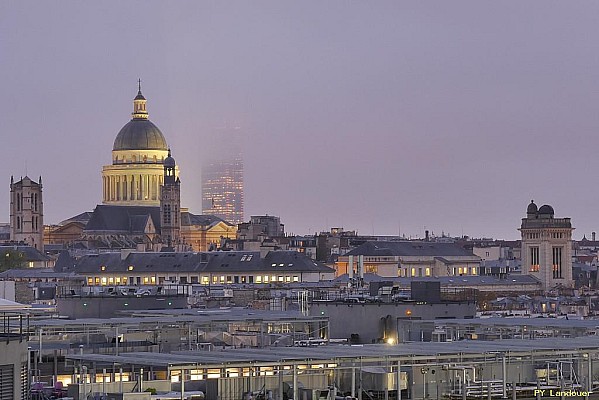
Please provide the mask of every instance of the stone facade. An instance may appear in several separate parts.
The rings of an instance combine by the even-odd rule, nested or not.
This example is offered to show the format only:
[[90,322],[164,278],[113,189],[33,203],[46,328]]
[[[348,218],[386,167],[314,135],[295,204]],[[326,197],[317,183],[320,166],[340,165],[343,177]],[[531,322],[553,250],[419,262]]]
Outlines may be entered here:
[[523,273],[531,275],[539,280],[544,291],[549,291],[554,289],[571,288],[575,285],[572,276],[572,227],[570,218],[555,218],[553,208],[548,205],[544,205],[537,209],[536,205],[533,200],[527,208],[527,217],[523,218],[520,230],[522,239],[522,267]]
[[26,176],[19,181],[15,183],[11,176],[10,195],[10,239],[16,242],[22,242],[35,248],[40,251],[43,251],[43,234],[44,230],[43,219],[42,182],[41,177],[37,183]]
[[104,166],[102,171],[103,189],[103,204],[118,205],[154,206],[160,205],[160,188],[163,184],[163,163],[168,154],[168,147],[165,139],[160,130],[153,123],[149,121],[146,106],[146,100],[141,93],[141,87],[134,101],[134,110],[132,114],[132,120],[123,127],[115,139],[112,155],[112,165]]

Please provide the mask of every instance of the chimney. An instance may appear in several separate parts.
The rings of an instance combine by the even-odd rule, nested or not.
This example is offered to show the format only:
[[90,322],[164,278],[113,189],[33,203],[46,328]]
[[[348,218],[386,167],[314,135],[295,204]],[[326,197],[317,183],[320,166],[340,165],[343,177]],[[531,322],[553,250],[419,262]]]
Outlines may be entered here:
[[348,274],[348,276],[351,280],[354,276],[354,256],[349,254],[348,259],[349,257],[347,270]]
[[592,232],[592,241],[595,241],[596,239],[596,232]]
[[427,230],[425,230],[425,241],[427,241],[428,243],[429,239],[429,231]]

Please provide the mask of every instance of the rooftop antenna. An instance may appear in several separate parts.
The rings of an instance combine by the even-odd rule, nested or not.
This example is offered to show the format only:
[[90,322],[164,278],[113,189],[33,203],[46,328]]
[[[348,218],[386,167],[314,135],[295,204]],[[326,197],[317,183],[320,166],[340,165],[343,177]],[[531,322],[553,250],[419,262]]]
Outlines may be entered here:
[[142,79],[138,78],[138,90],[141,94],[141,80]]

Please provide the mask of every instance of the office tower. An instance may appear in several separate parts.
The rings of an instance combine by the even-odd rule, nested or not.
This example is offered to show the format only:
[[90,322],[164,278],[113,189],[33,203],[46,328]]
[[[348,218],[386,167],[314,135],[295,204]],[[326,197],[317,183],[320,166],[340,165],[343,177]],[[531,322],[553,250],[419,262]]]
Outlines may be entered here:
[[240,141],[241,137],[239,128],[225,128],[217,130],[218,143],[202,168],[202,203],[203,213],[217,216],[232,224],[242,223],[244,219],[244,190],[243,161]]

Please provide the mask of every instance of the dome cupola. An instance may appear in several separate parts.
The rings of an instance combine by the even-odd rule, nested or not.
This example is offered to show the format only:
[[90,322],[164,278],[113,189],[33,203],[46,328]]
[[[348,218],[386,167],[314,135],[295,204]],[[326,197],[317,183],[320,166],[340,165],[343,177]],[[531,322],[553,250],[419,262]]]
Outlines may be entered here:
[[160,129],[148,119],[148,114],[146,106],[147,101],[141,91],[141,82],[139,79],[138,84],[138,93],[134,100],[134,110],[132,114],[132,120],[127,123],[119,132],[114,142],[113,151],[126,150],[159,150],[166,151],[168,147],[167,143]]
[[527,210],[527,215],[530,219],[531,217],[533,218],[535,217],[538,211],[537,205],[534,202],[534,200],[531,200],[531,203],[528,205]]

